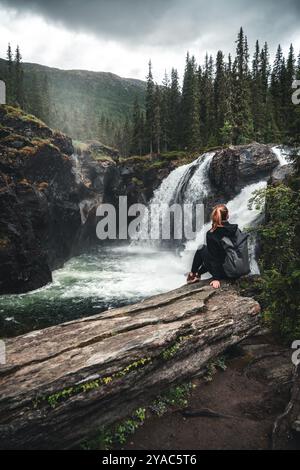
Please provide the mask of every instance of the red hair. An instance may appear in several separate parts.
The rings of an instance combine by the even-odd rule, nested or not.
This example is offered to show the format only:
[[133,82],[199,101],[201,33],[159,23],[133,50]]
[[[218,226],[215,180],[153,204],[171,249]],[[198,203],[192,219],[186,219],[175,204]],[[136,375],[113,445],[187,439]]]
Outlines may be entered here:
[[229,212],[227,208],[224,204],[220,204],[216,206],[213,209],[211,216],[212,223],[212,227],[211,232],[215,231],[218,227],[224,227],[223,223],[228,219],[228,216]]

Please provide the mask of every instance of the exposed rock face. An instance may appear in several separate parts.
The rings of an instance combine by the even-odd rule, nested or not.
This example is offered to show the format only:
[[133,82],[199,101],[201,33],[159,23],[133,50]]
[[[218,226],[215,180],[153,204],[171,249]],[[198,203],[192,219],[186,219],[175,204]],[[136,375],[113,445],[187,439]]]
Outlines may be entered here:
[[95,316],[57,326],[7,340],[7,365],[0,368],[0,448],[66,448],[77,445],[100,427],[109,425],[129,415],[137,408],[150,403],[157,395],[174,383],[186,380],[198,374],[206,363],[232,345],[236,344],[259,329],[259,305],[254,299],[239,296],[232,286],[226,285],[218,292],[203,283],[197,285],[185,286],[169,293],[153,297],[138,304],[105,312]]
[[0,106],[0,279],[0,293],[18,293],[38,288],[51,281],[51,270],[59,266],[75,252],[85,249],[85,244],[80,245],[85,236],[86,228],[84,224],[89,214],[90,202],[102,201],[105,188],[109,186],[111,167],[115,166],[115,162],[95,162],[94,167],[91,163],[87,179],[78,176],[74,170],[73,147],[71,139],[61,133],[53,131],[35,117],[27,115],[20,110],[7,106]]
[[89,145],[87,150],[78,154],[73,156],[74,165],[73,172],[75,174],[77,183],[84,186],[88,191],[85,197],[83,197],[79,203],[79,206],[82,225],[76,236],[76,241],[74,244],[72,254],[77,254],[88,250],[99,242],[96,235],[96,227],[97,223],[96,210],[101,203],[112,203],[117,209],[118,205],[117,195],[120,182],[120,176],[118,168],[115,161],[109,157],[102,160],[95,160],[92,155],[92,151]]
[[126,194],[128,198],[129,205],[137,202],[146,204],[148,202],[152,199],[154,191],[159,187],[162,182],[176,167],[178,165],[184,164],[184,162],[170,160],[170,161],[148,156],[146,157],[133,157],[119,162],[118,167],[119,168],[120,180],[119,193]]
[[221,195],[228,200],[235,196],[244,186],[260,180],[264,176],[269,176],[274,168],[279,164],[277,157],[273,152],[270,146],[254,143],[253,145],[230,147],[217,152],[212,161],[209,172],[210,181],[216,193]]
[[270,179],[269,184],[274,184],[282,182],[284,182],[293,174],[294,170],[293,166],[292,164],[288,164],[281,167],[276,168],[273,172]]

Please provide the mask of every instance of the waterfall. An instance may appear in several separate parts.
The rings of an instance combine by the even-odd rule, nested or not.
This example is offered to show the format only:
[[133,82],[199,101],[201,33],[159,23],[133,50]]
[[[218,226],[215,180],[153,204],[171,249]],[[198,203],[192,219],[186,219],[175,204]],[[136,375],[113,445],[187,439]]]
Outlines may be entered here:
[[74,153],[71,157],[72,165],[72,170],[71,170],[75,177],[75,180],[77,184],[81,184],[82,182],[81,164],[79,160],[78,155]]
[[202,155],[190,164],[178,167],[164,180],[159,188],[155,192],[150,204],[159,207],[163,207],[164,204],[172,205],[172,203],[181,202],[185,203],[189,202],[202,201],[203,196],[207,194],[209,188],[208,173],[209,165],[215,153],[213,151]]
[[[210,163],[215,154],[215,152],[205,153],[189,164],[181,166],[172,171],[162,182],[159,188],[155,191],[152,199],[149,204],[149,213],[154,213],[162,222],[167,215],[168,208],[175,203],[181,204],[194,203],[202,203],[209,190],[208,172]],[[139,241],[144,240],[151,229],[151,219],[150,225],[147,214],[141,222]]]
[[281,146],[276,146],[272,148],[273,153],[275,154],[279,162],[280,167],[281,166],[284,166],[290,163],[288,156],[289,156],[289,152],[288,149],[285,149]]
[[180,196],[181,196],[179,201],[178,198],[176,202],[191,203],[199,203],[204,201],[205,197],[209,194],[210,186],[208,175],[210,164],[216,152],[209,152],[199,157],[195,164],[193,173],[190,170],[186,172],[185,179],[179,192]]

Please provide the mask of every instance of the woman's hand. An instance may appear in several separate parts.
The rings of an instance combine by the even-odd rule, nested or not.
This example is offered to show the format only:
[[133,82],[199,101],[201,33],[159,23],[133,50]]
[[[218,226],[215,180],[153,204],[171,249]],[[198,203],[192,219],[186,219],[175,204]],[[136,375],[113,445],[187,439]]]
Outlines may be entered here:
[[221,286],[220,281],[216,280],[214,280],[210,283],[210,287],[211,286],[215,289],[219,289]]

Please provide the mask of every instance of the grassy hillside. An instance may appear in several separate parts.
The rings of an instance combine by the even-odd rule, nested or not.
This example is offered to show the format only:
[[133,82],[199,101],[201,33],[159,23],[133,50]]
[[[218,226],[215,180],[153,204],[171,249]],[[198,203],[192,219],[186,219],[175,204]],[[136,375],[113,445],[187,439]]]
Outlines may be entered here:
[[[131,114],[134,101],[136,97],[141,105],[144,105],[145,82],[140,80],[123,78],[111,73],[101,72],[93,72],[81,70],[63,70],[30,63],[23,63],[24,77],[25,110],[40,117],[50,126],[58,129],[77,139],[84,139],[99,138],[105,141],[111,127],[116,127],[125,121],[126,117]],[[6,61],[0,58],[0,78],[5,79],[6,67]]]

